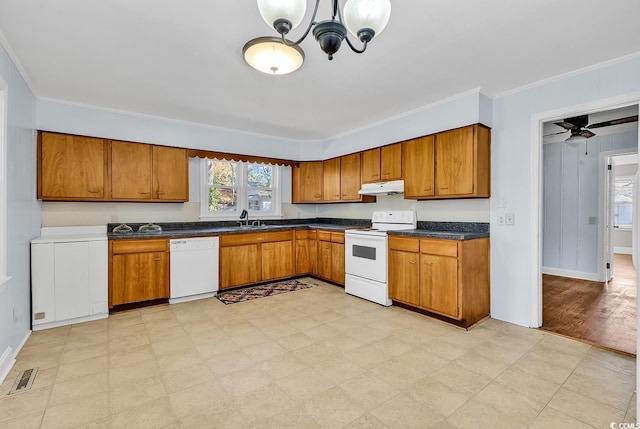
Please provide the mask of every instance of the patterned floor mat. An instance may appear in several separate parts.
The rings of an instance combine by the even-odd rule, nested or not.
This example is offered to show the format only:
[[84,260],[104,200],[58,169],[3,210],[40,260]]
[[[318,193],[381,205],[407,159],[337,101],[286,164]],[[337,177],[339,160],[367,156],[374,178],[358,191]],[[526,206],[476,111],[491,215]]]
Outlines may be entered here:
[[226,305],[279,294],[305,289],[312,287],[312,285],[296,280],[289,280],[263,285],[255,286],[229,291],[218,293],[217,298]]

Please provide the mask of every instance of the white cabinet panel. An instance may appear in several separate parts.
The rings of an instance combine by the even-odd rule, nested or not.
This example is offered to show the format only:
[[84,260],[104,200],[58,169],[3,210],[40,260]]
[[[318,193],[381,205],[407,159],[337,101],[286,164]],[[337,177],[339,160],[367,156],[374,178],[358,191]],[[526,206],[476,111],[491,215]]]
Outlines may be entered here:
[[69,243],[55,243],[55,308],[57,321],[89,316],[91,308],[89,281],[89,246],[87,242],[73,242]]
[[54,281],[54,275],[55,271],[54,264],[54,243],[44,243],[32,246],[31,254],[32,262],[32,300],[33,314],[32,321],[34,326],[55,321],[55,305],[54,298],[55,294]]

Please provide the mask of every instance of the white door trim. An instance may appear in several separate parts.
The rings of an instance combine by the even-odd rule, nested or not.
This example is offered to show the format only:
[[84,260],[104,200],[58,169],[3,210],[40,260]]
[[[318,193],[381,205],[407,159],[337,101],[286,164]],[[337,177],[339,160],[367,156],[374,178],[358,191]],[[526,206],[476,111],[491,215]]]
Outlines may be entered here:
[[640,93],[632,93],[626,95],[604,99],[545,112],[535,113],[531,118],[530,170],[531,208],[531,234],[530,239],[531,247],[530,252],[532,272],[530,291],[531,304],[530,311],[530,327],[539,328],[542,324],[542,275],[541,271],[542,261],[542,169],[542,124],[549,121],[577,115],[586,114],[633,105],[640,104]]

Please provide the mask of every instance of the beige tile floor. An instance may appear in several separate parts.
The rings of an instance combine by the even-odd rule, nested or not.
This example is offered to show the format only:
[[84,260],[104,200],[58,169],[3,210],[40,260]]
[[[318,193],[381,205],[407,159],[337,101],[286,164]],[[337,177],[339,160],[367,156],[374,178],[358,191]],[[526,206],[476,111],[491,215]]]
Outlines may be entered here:
[[[611,422],[635,422],[635,360],[547,333],[490,319],[467,333],[403,309],[383,307],[345,294],[342,289],[310,279],[318,287],[227,306],[214,299],[147,308],[113,315],[109,319],[32,333],[11,374],[0,388],[0,428],[317,428],[519,428],[609,428]],[[19,371],[32,367],[40,368],[31,391],[7,395]]]

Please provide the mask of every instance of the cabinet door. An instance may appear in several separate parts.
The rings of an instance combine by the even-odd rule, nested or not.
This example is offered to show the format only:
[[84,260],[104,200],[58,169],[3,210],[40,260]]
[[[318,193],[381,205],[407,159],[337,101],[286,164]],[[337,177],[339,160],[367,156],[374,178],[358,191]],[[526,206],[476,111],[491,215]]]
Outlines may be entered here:
[[435,172],[436,194],[444,196],[473,194],[474,190],[474,131],[473,127],[466,127],[437,134],[435,140],[436,171]]
[[388,283],[390,299],[399,301],[416,306],[420,304],[419,273],[419,254],[417,253],[390,249],[389,254]]
[[342,243],[331,243],[331,280],[339,284],[344,285],[345,281],[345,245]]
[[314,275],[318,275],[318,243],[316,239],[308,239],[309,262],[309,273]]
[[153,198],[158,200],[177,201],[188,201],[188,159],[186,149],[160,146],[153,146]]
[[420,254],[420,306],[430,311],[457,319],[460,315],[459,308],[458,283],[457,278],[458,274],[457,259],[452,257],[426,254]]
[[258,244],[250,244],[252,245],[233,246],[220,248],[220,288],[222,289],[240,285],[248,284],[257,282],[261,280],[261,276],[260,259],[258,251]]
[[323,161],[323,201],[340,201],[340,183],[341,179],[340,174],[340,158],[334,158],[329,160]]
[[111,199],[151,199],[152,146],[147,144],[112,141],[110,154],[111,156]]
[[396,144],[385,146],[381,148],[380,173],[382,181],[397,180],[402,179],[402,143],[396,143]]
[[84,200],[101,200],[106,198],[105,183],[107,161],[106,144],[102,139],[42,132],[40,135],[38,177],[38,198],[45,200],[67,199]]
[[261,244],[262,262],[262,281],[290,277],[294,275],[293,256],[293,245],[292,241],[282,241],[278,242],[265,243]]
[[322,201],[323,195],[322,191],[323,181],[323,165],[322,161],[311,161],[309,162],[300,162],[298,166],[293,168],[293,185],[292,200],[294,203],[301,202],[317,202]]
[[298,275],[311,273],[311,264],[309,250],[309,239],[296,239],[296,274]]
[[151,252],[147,253],[113,254],[112,281],[112,305],[117,305],[144,301],[163,298],[168,298],[167,285],[168,256],[166,252]]
[[362,152],[362,183],[366,183],[377,182],[381,180],[380,171],[380,166],[381,148],[375,148]]
[[65,320],[87,316],[91,314],[90,280],[89,266],[89,244],[85,242],[71,242],[69,243],[55,243],[54,281],[55,289],[55,316],[58,321]]
[[325,241],[318,241],[318,276],[327,279],[331,279],[332,269],[332,254],[331,256],[332,249],[331,242]]
[[403,153],[403,169],[405,185],[405,198],[413,198],[426,197],[435,195],[434,190],[434,136],[424,137],[404,142]]
[[352,200],[356,201],[362,199],[358,193],[361,188],[361,162],[360,153],[356,153],[350,155],[342,156],[340,162],[341,165],[340,170],[340,191],[341,189],[340,198],[342,200]]

